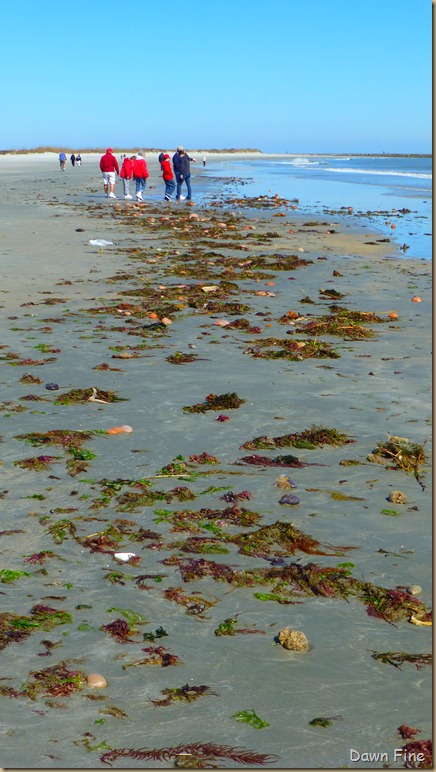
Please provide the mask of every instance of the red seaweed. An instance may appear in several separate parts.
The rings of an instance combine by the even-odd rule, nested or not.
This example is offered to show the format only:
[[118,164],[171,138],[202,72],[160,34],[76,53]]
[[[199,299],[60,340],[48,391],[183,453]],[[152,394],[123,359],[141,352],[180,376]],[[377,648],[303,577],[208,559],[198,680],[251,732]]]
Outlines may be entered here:
[[266,765],[275,761],[280,757],[273,754],[257,753],[240,748],[212,743],[190,743],[171,747],[149,750],[143,748],[135,749],[113,749],[103,754],[100,758],[101,762],[110,765],[119,758],[130,758],[138,760],[169,761],[183,755],[188,755],[205,762],[206,768],[210,767],[210,763],[218,759],[228,759],[235,763],[249,765],[253,767]]

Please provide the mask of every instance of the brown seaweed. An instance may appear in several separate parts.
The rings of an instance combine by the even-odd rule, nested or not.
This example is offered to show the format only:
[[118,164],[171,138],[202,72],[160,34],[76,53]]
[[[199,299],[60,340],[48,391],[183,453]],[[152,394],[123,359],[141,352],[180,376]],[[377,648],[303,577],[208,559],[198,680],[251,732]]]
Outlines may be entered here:
[[62,661],[58,664],[39,671],[32,671],[24,691],[33,701],[41,694],[48,696],[61,697],[70,697],[74,692],[82,690],[86,683],[86,676],[82,671],[74,670],[69,670],[66,663]]
[[242,399],[234,392],[232,393],[226,393],[221,395],[211,394],[207,395],[205,402],[183,407],[183,411],[190,413],[203,413],[210,410],[223,410],[236,409],[246,402]]
[[206,768],[211,768],[212,761],[227,759],[234,763],[253,766],[251,767],[262,766],[275,761],[280,757],[273,754],[258,753],[240,748],[212,743],[190,743],[171,747],[149,750],[143,748],[135,749],[113,749],[100,756],[100,762],[111,765],[119,758],[130,758],[136,760],[168,761],[187,755],[199,760]]
[[300,461],[297,457],[290,455],[284,455],[278,456],[272,459],[255,454],[241,458],[240,461],[250,465],[274,467],[283,467],[302,468],[308,466],[321,466],[321,464]]
[[291,433],[275,437],[265,436],[256,437],[240,446],[240,449],[254,450],[261,449],[279,448],[289,446],[306,449],[313,449],[325,445],[337,447],[356,441],[343,433],[338,432],[336,429],[313,425],[311,428],[298,433]]
[[162,694],[167,695],[164,699],[158,700],[150,700],[155,707],[160,707],[167,706],[174,702],[181,702],[190,703],[203,696],[212,695],[218,696],[209,686],[205,685],[195,686],[187,683],[181,687],[175,688],[167,688],[162,690]]
[[405,652],[381,652],[373,651],[372,658],[386,664],[389,664],[401,670],[401,666],[405,661],[415,665],[416,669],[422,669],[423,666],[428,665],[432,666],[432,654],[409,654]]
[[171,654],[164,646],[151,647],[153,646],[144,648],[141,650],[151,655],[141,660],[136,660],[122,666],[123,670],[133,667],[145,665],[152,665],[166,667],[181,664],[180,658],[178,656]]

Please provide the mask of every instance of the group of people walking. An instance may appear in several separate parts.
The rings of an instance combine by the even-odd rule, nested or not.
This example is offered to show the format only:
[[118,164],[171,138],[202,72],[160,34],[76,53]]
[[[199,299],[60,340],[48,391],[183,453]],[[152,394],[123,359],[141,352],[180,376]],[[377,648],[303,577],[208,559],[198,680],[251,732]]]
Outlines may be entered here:
[[[135,181],[135,196],[137,201],[142,202],[147,180],[149,174],[145,160],[141,151],[129,157],[125,156],[120,171],[117,159],[113,154],[112,148],[108,148],[106,152],[100,159],[100,169],[103,175],[104,193],[106,197],[116,198],[115,189],[116,176],[118,173],[123,182],[124,199],[132,199],[133,197],[130,193],[130,180]],[[179,146],[171,161],[169,154],[161,152],[158,158],[165,186],[164,200],[171,201],[174,191],[176,191],[176,200],[191,200],[192,194],[190,180],[190,163],[197,160],[189,156],[181,145]],[[181,194],[183,182],[186,184],[187,192],[186,197]]]
[[[59,162],[61,171],[65,171],[66,164],[67,158],[65,152],[61,151],[59,154]],[[70,157],[70,160],[73,167],[77,164],[77,166],[81,167],[81,156],[79,152],[76,156],[73,152]]]

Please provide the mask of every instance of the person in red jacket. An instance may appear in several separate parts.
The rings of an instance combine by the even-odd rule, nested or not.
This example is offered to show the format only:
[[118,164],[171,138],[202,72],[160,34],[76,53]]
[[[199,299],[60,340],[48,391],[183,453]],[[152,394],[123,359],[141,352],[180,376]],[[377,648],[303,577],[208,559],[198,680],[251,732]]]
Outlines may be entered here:
[[146,185],[146,180],[149,175],[147,168],[146,162],[142,154],[142,152],[138,151],[136,157],[135,161],[133,163],[133,177],[135,181],[136,187],[136,200],[142,202],[144,197],[142,195],[145,189]]
[[165,192],[164,201],[172,201],[171,196],[174,191],[176,186],[170,160],[170,154],[161,152],[158,158],[160,163],[162,172],[162,176],[165,183]]
[[103,175],[105,197],[117,198],[114,192],[115,181],[117,172],[119,175],[119,168],[117,160],[113,154],[112,148],[108,148],[100,160],[100,169]]
[[120,176],[123,182],[124,193],[125,199],[132,199],[132,196],[130,194],[130,187],[129,182],[133,176],[133,163],[136,159],[136,156],[129,157],[125,156],[121,169]]

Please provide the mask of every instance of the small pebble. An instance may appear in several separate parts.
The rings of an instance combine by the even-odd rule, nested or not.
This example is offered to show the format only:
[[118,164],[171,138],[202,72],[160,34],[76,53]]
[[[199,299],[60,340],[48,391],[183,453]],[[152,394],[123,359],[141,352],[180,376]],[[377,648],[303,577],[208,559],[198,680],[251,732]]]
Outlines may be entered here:
[[48,390],[57,390],[59,389],[59,385],[55,383],[48,383],[44,386]]
[[90,674],[87,678],[87,685],[91,688],[105,688],[107,685],[107,681],[103,675],[97,674]]

